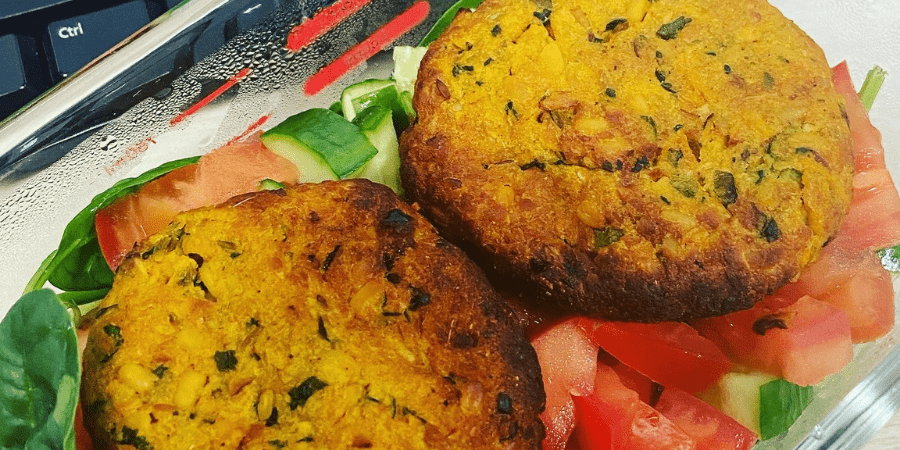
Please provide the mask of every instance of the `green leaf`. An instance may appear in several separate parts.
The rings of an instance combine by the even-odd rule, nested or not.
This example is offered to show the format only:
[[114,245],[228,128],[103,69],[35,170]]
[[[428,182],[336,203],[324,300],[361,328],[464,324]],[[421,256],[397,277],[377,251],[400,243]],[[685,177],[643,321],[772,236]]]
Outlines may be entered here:
[[802,387],[781,379],[764,384],[760,388],[760,437],[764,440],[776,437],[787,431],[813,399],[813,386]]
[[47,281],[46,276],[51,263],[59,250],[53,250],[42,262],[38,269],[26,285],[23,294],[33,291],[41,289]]
[[109,291],[108,287],[102,289],[87,291],[78,291],[64,292],[59,294],[60,299],[64,304],[73,306],[78,305],[83,305],[103,299]]
[[432,28],[419,44],[419,46],[427,46],[437,38],[456,16],[458,11],[463,8],[468,8],[473,10],[479,6],[484,0],[460,0],[453,5],[440,17]]
[[[107,206],[120,197],[134,192],[148,182],[171,171],[197,161],[200,157],[192,157],[166,163],[137,177],[122,180],[98,195],[81,211],[71,220],[65,229],[58,249],[45,261],[29,283],[26,291],[41,289],[47,281],[65,291],[91,291],[108,290],[112,283],[113,275],[100,250],[94,226],[94,218],[97,211]],[[87,301],[97,297],[97,292],[79,296]]]
[[18,449],[75,449],[74,420],[79,393],[80,367],[76,330],[67,310],[51,290],[39,290],[24,295],[12,308],[0,324],[0,388],[0,447]]

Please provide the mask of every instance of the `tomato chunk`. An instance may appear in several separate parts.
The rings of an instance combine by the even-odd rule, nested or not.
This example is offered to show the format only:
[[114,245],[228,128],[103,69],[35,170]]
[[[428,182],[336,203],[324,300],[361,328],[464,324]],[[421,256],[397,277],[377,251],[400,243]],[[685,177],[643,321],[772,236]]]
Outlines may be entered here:
[[851,329],[851,338],[853,343],[868,342],[879,338],[887,334],[893,328],[895,315],[893,286],[889,273],[881,267],[879,257],[870,253],[860,265],[875,266],[875,270],[856,273],[841,282],[832,290],[820,295],[820,299],[846,312]]
[[597,364],[597,355],[598,349],[584,334],[583,330],[577,323],[577,319],[569,319],[550,328],[534,338],[531,342],[536,351],[541,369],[546,398],[545,409],[541,416],[547,433],[543,443],[544,449],[563,450],[575,426],[575,404],[572,397],[589,395],[593,390]]
[[647,324],[602,321],[583,318],[579,322],[593,342],[623,363],[666,387],[676,387],[691,393],[701,392],[713,384],[731,368],[732,364],[726,355],[711,341],[699,335],[697,331],[682,323],[670,322]]
[[297,168],[289,161],[271,152],[262,145],[258,138],[254,137],[246,141],[218,148],[200,158],[199,162],[172,171],[144,185],[138,192],[121,197],[95,214],[95,227],[101,251],[110,267],[114,270],[136,243],[164,229],[177,213],[188,210],[220,203],[236,195],[257,190],[260,182],[267,178],[282,182],[296,182],[298,178]]
[[863,249],[876,250],[900,243],[900,197],[889,172],[887,171],[881,134],[872,124],[866,110],[858,96],[849,75],[846,61],[833,68],[832,72],[835,88],[845,99],[846,103],[845,107],[851,132],[852,144],[855,157],[855,172],[853,181],[854,197],[848,216],[844,220],[841,234],[852,239],[854,245],[846,247],[852,250]]
[[859,97],[851,79],[846,61],[845,61],[832,68],[832,78],[836,91],[845,98],[846,103],[845,108],[850,125],[856,164],[856,171],[861,172],[873,168],[885,167],[884,151],[881,140],[881,134],[869,121],[867,112]]
[[614,359],[610,356],[609,358],[614,360],[611,362],[606,362],[601,359],[597,363],[609,365],[619,377],[622,384],[634,391],[638,394],[641,401],[650,405],[654,404],[658,399],[663,387],[661,384],[655,382],[631,367]]
[[840,243],[833,243],[824,249],[821,259],[808,268],[797,281],[786,286],[774,294],[773,297],[783,299],[783,303],[788,304],[804,295],[808,295],[832,305],[846,313],[850,324],[852,341],[856,343],[872,341],[888,333],[893,327],[895,314],[894,293],[891,275],[882,265],[879,257],[871,250],[850,251],[840,247]]
[[658,403],[653,407],[696,441],[698,450],[747,450],[753,447],[757,441],[756,434],[719,410],[699,399],[683,391],[673,388],[668,388],[663,391]]
[[693,323],[700,333],[713,341],[736,361],[758,370],[769,373],[801,386],[816,384],[826,376],[839,371],[852,359],[853,354],[849,322],[846,313],[831,305],[808,296],[804,297],[785,307],[772,307],[779,302],[766,300],[751,309],[720,317],[698,320]]
[[871,251],[895,245],[900,241],[900,197],[886,168],[879,168],[856,174],[853,179],[854,195],[853,201],[842,225],[842,229],[838,237],[847,239],[848,243],[835,242],[851,251]]
[[833,77],[837,91],[845,97],[847,115],[850,123],[855,160],[855,172],[853,180],[853,200],[837,234],[825,248],[819,260],[805,270],[799,279],[772,295],[787,305],[806,294],[830,304],[847,313],[851,329],[851,338],[854,343],[871,341],[887,334],[893,326],[895,313],[893,286],[890,275],[881,265],[875,250],[897,244],[900,240],[900,196],[886,168],[880,134],[872,125],[851,81],[846,63],[834,67]]
[[611,367],[600,364],[597,369],[593,393],[587,396],[573,397],[576,408],[576,437],[582,450],[630,449],[662,449],[687,450],[696,448],[694,440],[667,418],[638,398],[638,394],[624,386]]

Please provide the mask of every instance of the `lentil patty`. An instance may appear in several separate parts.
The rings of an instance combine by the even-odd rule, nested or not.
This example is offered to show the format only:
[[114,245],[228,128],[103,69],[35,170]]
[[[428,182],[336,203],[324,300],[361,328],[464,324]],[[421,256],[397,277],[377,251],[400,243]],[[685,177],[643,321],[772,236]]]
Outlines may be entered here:
[[82,397],[89,429],[99,448],[175,449],[180,448],[410,448],[484,449],[539,448],[544,431],[537,414],[543,409],[543,393],[537,357],[508,308],[487,283],[482,272],[460,250],[438,236],[426,220],[386,188],[363,180],[312,185],[244,195],[221,206],[180,214],[165,231],[150,238],[125,260],[89,334]]
[[629,321],[681,320],[719,315],[746,308],[791,280],[817,257],[822,246],[835,234],[851,200],[852,159],[848,126],[823,53],[803,32],[765,1],[713,2],[706,0],[487,0],[474,13],[463,11],[428,51],[421,65],[414,99],[419,121],[401,137],[402,177],[407,193],[448,239],[468,247],[498,274],[535,293],[539,303],[568,312]]

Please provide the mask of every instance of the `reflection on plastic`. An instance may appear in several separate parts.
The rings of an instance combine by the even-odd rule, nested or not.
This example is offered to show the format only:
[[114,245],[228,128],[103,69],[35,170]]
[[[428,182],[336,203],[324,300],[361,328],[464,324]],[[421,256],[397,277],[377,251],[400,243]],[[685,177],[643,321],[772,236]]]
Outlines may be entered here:
[[307,95],[315,95],[354,68],[358,66],[385,48],[398,38],[425,20],[430,10],[430,4],[426,1],[419,1],[410,8],[389,22],[366,39],[343,54],[336,60],[311,77],[306,84],[304,90]]
[[349,17],[357,12],[373,0],[341,0],[317,13],[316,15],[293,28],[287,38],[286,48],[290,51],[296,52],[306,47],[322,35]]

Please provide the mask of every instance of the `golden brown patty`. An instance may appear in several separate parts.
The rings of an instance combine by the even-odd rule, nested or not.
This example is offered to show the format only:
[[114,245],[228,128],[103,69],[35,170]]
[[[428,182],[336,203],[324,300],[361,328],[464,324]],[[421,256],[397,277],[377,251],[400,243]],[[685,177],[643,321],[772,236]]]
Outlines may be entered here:
[[407,192],[450,240],[473,247],[497,273],[536,293],[543,304],[582,314],[633,321],[679,320],[719,315],[748,307],[792,279],[813,260],[836,230],[849,204],[852,169],[848,127],[822,51],[800,30],[765,1],[713,2],[706,0],[610,0],[486,0],[475,13],[463,12],[430,48],[420,68],[414,103],[420,119],[402,138],[402,175]]
[[113,448],[164,449],[189,448],[295,448],[340,449],[344,448],[475,449],[539,448],[544,431],[537,414],[543,409],[543,391],[536,355],[510,313],[476,266],[458,249],[437,236],[431,225],[387,188],[365,181],[310,185],[237,197],[225,205],[181,214],[164,232],[150,238],[124,262],[91,330],[85,360],[82,399],[94,441]]

